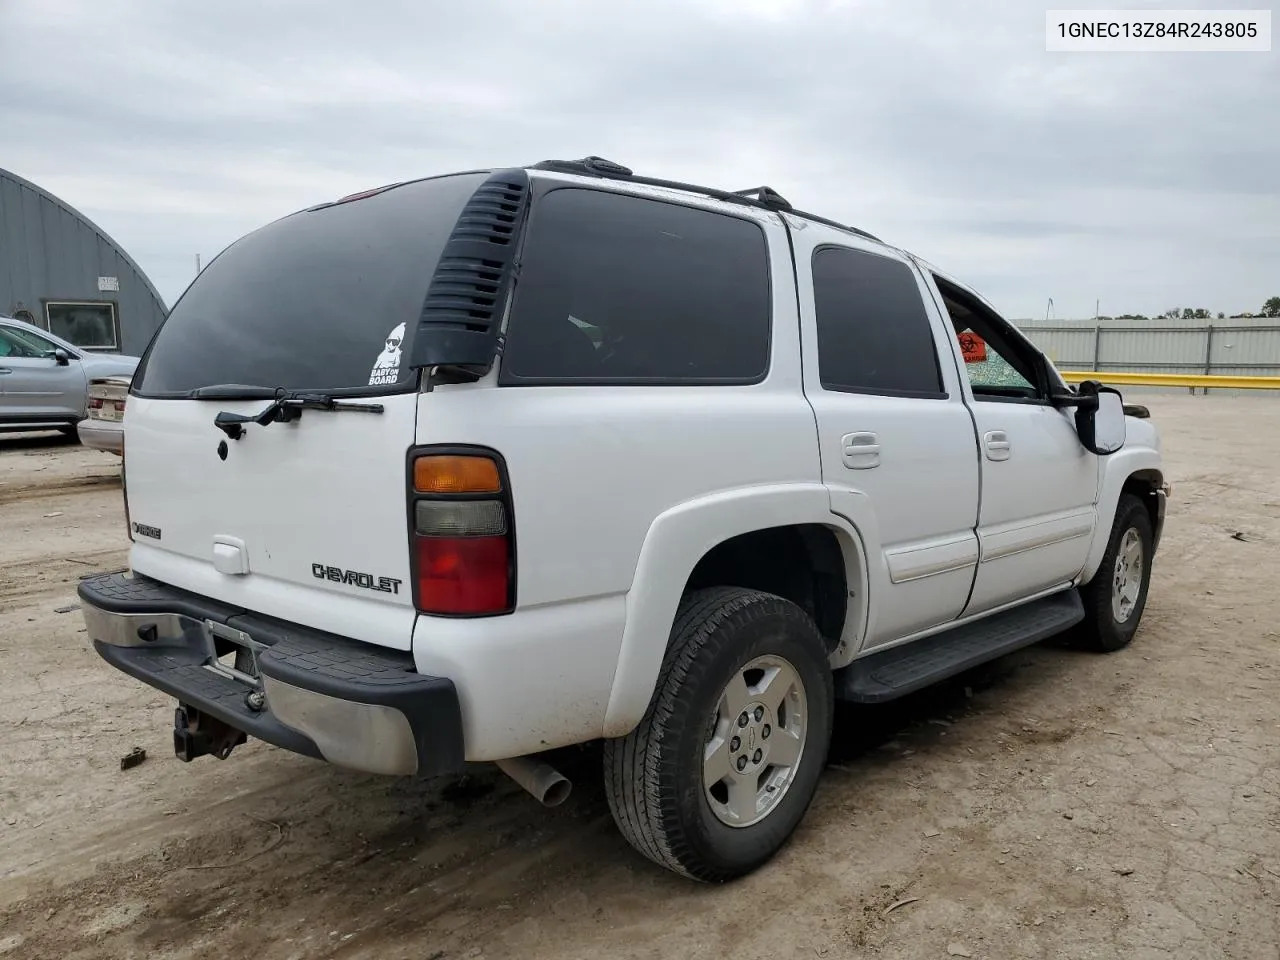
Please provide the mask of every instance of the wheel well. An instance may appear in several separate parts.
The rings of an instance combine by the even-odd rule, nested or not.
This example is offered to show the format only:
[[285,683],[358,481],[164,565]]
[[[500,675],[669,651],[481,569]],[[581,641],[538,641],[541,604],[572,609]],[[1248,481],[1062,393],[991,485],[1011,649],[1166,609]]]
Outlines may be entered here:
[[1145,504],[1154,531],[1158,521],[1158,508],[1157,493],[1163,483],[1163,474],[1157,470],[1151,469],[1136,472],[1128,477],[1122,487],[1122,493],[1129,493],[1139,498]]
[[798,605],[811,616],[831,650],[839,644],[847,613],[849,591],[843,550],[835,531],[819,524],[800,524],[759,530],[737,536],[719,544],[706,553],[694,568],[685,587],[686,591],[714,586],[736,586],[776,594]]

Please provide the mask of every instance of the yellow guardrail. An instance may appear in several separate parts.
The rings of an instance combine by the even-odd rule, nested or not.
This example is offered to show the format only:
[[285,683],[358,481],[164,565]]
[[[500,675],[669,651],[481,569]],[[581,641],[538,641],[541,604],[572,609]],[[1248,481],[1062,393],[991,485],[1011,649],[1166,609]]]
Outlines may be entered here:
[[1138,386],[1199,388],[1280,390],[1280,377],[1269,376],[1214,375],[1148,373],[1073,370],[1069,371],[1059,371],[1066,381],[1076,383],[1086,380],[1096,380],[1105,384]]

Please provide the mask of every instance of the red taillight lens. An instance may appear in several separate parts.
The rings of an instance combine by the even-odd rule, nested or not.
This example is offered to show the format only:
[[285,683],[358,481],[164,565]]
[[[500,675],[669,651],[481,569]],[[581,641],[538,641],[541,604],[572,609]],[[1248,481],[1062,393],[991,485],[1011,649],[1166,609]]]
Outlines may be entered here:
[[89,397],[87,405],[89,409],[101,409],[103,406],[103,399],[96,397]]
[[412,456],[409,473],[410,509],[409,518],[413,533],[413,581],[416,608],[424,614],[462,616],[491,615],[509,612],[514,606],[515,563],[510,494],[500,458],[492,452],[470,448],[445,450],[439,448]]
[[418,536],[416,542],[418,608],[425,612],[451,615],[490,613],[506,609],[508,602],[510,556],[506,536],[449,538]]

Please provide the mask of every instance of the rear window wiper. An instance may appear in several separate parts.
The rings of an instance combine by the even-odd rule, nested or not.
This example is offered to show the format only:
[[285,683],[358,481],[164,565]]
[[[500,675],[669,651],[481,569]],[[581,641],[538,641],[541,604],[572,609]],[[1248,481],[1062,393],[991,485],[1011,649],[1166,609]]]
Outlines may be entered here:
[[[239,414],[221,410],[215,417],[214,425],[234,441],[243,437],[244,426],[251,423],[263,426],[276,422],[291,422],[299,419],[304,408],[340,412],[364,412],[380,414],[385,410],[384,404],[343,400],[321,393],[289,393],[281,389],[272,394],[275,398],[273,402],[257,414]],[[241,392],[234,395],[238,398],[253,398],[247,391],[266,388],[241,388]],[[216,386],[205,390],[219,390]]]

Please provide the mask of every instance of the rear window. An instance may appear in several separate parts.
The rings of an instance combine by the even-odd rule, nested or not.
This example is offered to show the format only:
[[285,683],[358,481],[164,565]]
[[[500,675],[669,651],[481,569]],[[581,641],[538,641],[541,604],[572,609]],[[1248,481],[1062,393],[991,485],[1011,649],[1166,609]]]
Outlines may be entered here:
[[292,215],[239,239],[207,266],[174,307],[148,351],[137,379],[137,392],[150,396],[183,396],[203,387],[238,385],[309,391],[375,393],[404,389],[415,380],[407,364],[409,344],[437,262],[464,205],[486,177],[482,173],[443,177],[406,184],[355,200]]
[[510,315],[500,377],[501,384],[728,384],[757,382],[765,375],[769,358],[771,308],[768,250],[762,228],[748,219],[657,200],[580,188],[558,188],[545,195],[534,207],[527,234],[519,280]]

